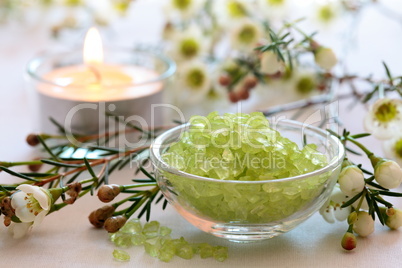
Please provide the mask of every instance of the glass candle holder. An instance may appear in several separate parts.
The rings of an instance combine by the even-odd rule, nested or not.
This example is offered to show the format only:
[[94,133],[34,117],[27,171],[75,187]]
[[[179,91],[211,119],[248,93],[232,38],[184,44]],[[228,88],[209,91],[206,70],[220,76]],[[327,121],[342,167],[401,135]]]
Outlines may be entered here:
[[175,63],[166,56],[145,50],[123,49],[105,49],[105,59],[103,63],[87,65],[83,64],[82,51],[78,50],[66,52],[48,52],[40,54],[30,61],[27,66],[27,72],[31,91],[34,97],[34,107],[37,120],[36,130],[42,132],[53,133],[58,129],[48,118],[52,118],[60,124],[69,132],[83,134],[93,134],[104,130],[108,124],[107,112],[120,116],[128,122],[137,124],[146,127],[160,125],[163,121],[163,115],[161,109],[157,109],[155,105],[163,103],[162,96],[168,78],[172,76],[176,69]]

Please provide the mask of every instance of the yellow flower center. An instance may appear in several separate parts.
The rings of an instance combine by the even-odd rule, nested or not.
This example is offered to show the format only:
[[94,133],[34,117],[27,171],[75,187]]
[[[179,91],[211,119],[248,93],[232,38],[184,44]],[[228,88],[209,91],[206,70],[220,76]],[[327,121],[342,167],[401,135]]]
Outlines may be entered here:
[[239,33],[239,40],[243,43],[248,44],[254,41],[254,40],[256,36],[256,29],[254,26],[250,25],[247,25],[243,27]]
[[312,77],[308,76],[304,76],[300,78],[297,83],[296,86],[297,91],[301,93],[306,94],[314,90],[315,86],[316,86],[314,81]]
[[390,102],[386,102],[382,104],[375,110],[374,114],[376,119],[377,120],[382,123],[386,123],[392,121],[397,116],[398,112],[396,105]]
[[199,69],[192,69],[187,75],[187,84],[192,88],[198,88],[202,86],[204,84],[205,80],[205,74],[203,70]]
[[231,17],[235,18],[239,18],[244,17],[247,15],[247,11],[245,7],[240,2],[236,1],[232,1],[227,4],[227,6],[228,12]]
[[400,139],[395,143],[395,147],[394,148],[395,152],[398,157],[402,158],[402,138]]
[[267,0],[268,4],[274,6],[279,6],[284,4],[285,0]]
[[43,210],[38,201],[34,198],[32,193],[28,193],[25,199],[27,201],[26,206],[30,212],[34,214],[36,216]]
[[182,10],[186,10],[190,5],[192,0],[172,0],[173,2],[173,6],[178,9]]
[[199,50],[199,45],[197,41],[193,39],[186,39],[181,42],[180,49],[181,54],[187,58],[190,58],[196,56]]
[[318,15],[319,19],[325,22],[328,22],[332,20],[335,16],[335,14],[331,6],[329,5],[324,5],[326,6],[322,6],[318,11]]

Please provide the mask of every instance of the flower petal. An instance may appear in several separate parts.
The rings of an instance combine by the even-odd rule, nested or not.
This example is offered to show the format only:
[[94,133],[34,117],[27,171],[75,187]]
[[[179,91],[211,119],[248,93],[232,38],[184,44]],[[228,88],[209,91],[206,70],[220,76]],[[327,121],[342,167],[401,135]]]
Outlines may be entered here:
[[41,224],[41,223],[47,214],[49,212],[44,210],[40,212],[35,218],[33,222],[33,227],[36,227]]
[[13,233],[13,237],[16,239],[18,239],[24,237],[32,227],[32,224],[30,223],[12,223],[10,227],[9,226],[9,230]]
[[337,207],[334,211],[334,215],[336,220],[341,221],[345,221],[348,217],[351,211],[351,207],[350,206],[345,208]]
[[26,205],[24,206],[22,206],[15,208],[15,213],[16,217],[18,217],[21,222],[25,222],[25,223],[34,221],[35,217],[34,213],[30,212]]
[[334,223],[335,221],[334,211],[334,207],[332,206],[328,206],[330,207],[327,207],[325,211],[321,214],[325,220],[329,223]]

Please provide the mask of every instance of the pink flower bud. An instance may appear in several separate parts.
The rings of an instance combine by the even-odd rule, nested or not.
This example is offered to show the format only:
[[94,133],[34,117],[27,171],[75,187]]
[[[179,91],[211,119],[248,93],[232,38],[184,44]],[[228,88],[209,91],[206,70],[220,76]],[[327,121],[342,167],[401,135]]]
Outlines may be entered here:
[[342,247],[346,250],[354,250],[352,249],[356,248],[357,241],[356,236],[349,232],[346,232],[342,239],[341,243]]

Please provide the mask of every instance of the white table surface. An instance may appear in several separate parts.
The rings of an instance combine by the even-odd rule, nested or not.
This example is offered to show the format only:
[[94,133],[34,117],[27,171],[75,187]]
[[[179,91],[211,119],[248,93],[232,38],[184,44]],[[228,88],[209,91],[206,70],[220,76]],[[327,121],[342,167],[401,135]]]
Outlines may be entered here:
[[[131,261],[127,263],[120,263],[113,260],[112,253],[114,247],[105,231],[92,228],[87,219],[90,212],[103,205],[97,198],[86,196],[73,205],[46,217],[43,223],[25,239],[15,240],[10,236],[4,226],[0,226],[0,267],[189,267],[381,267],[402,267],[402,231],[390,231],[376,222],[376,232],[368,238],[358,238],[358,248],[351,252],[345,252],[340,246],[340,241],[347,227],[345,223],[327,224],[318,213],[290,232],[263,242],[248,244],[234,244],[211,236],[200,231],[185,221],[170,206],[163,212],[159,206],[153,209],[152,218],[173,229],[173,237],[183,236],[190,242],[208,242],[215,245],[224,245],[229,247],[229,259],[222,263],[209,259],[203,260],[197,256],[189,261],[176,257],[168,264],[148,256],[141,247],[134,247],[127,250],[131,256]],[[29,106],[29,100],[22,75],[27,61],[37,52],[55,44],[43,34],[39,34],[31,29],[23,29],[14,25],[0,26],[0,160],[15,161],[30,159],[37,153],[24,142],[26,135],[32,131],[35,120]],[[381,64],[382,59],[396,72],[402,69],[401,53],[400,48],[402,44],[402,26],[371,8],[362,17],[355,42],[355,48],[348,59],[350,70],[364,74],[372,73],[378,76],[383,75]],[[113,39],[116,43],[130,45],[136,40],[147,42],[153,41],[159,26],[158,22],[140,12],[134,13],[149,23],[141,25],[135,24],[121,23],[114,27]],[[363,131],[362,122],[366,109],[360,105],[351,110],[347,110],[349,100],[339,103],[340,117],[348,129],[355,133]],[[111,179],[116,183],[126,183],[134,171],[128,169]],[[156,16],[158,11],[152,9],[152,2],[140,1],[137,6]],[[381,153],[380,143],[373,138],[367,139],[375,152]],[[13,179],[2,171],[0,182],[9,182]],[[329,36],[320,40],[331,44],[331,38],[338,38]],[[394,199],[395,205],[402,208],[402,200]],[[394,9],[402,13],[402,5],[398,4]],[[386,1],[394,6],[400,1]],[[151,30],[144,29],[143,25],[149,25]]]

